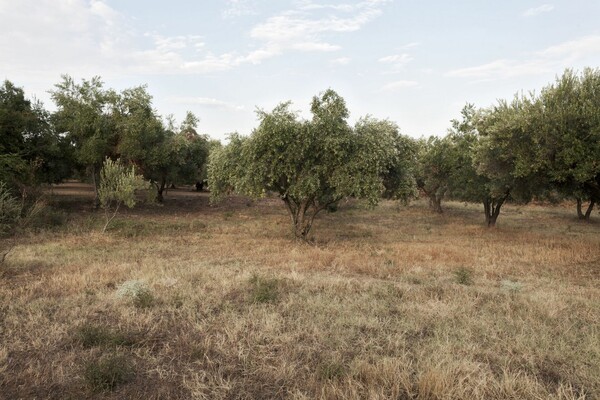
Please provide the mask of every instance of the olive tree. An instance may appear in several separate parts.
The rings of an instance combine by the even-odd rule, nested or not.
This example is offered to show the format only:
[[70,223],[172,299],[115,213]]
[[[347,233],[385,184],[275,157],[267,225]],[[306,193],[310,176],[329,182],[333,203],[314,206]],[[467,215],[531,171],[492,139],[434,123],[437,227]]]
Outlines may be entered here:
[[54,130],[50,120],[50,115],[44,108],[41,102],[28,100],[25,96],[24,90],[16,86],[11,81],[5,81],[0,87],[0,142],[0,180],[13,189],[19,189],[24,195],[27,188],[36,186],[41,183],[55,183],[66,177],[70,171],[69,158],[70,148],[67,142]]
[[453,144],[449,137],[440,138],[433,136],[427,139],[421,139],[419,142],[417,163],[416,164],[416,182],[418,189],[428,197],[430,206],[432,210],[438,213],[443,213],[441,203],[444,197],[450,188],[451,178],[455,161],[453,151]]
[[[581,75],[568,70],[553,83],[544,88],[539,98],[540,108],[539,128],[537,130],[537,141],[543,151],[538,158],[538,162],[543,164],[547,171],[550,182],[563,196],[577,199],[577,212],[580,219],[589,220],[590,216],[595,204],[600,203],[600,69],[585,69]],[[581,211],[584,201],[589,202],[586,212]]]
[[536,143],[535,136],[537,120],[537,102],[533,96],[517,96],[510,102],[502,100],[495,106],[480,112],[476,122],[479,139],[473,155],[473,160],[478,174],[485,178],[483,203],[488,226],[494,226],[503,204],[508,201],[519,203],[527,203],[535,196],[545,191],[548,186],[543,165],[532,161],[539,159],[540,148]]
[[209,183],[213,198],[218,198],[228,191],[233,191],[254,197],[264,196],[269,192],[276,192],[284,203],[289,214],[295,237],[306,240],[316,217],[321,211],[349,196],[366,199],[370,204],[376,204],[383,190],[383,176],[387,171],[396,152],[394,132],[390,124],[368,117],[360,119],[354,128],[347,123],[349,114],[344,99],[330,89],[313,98],[311,105],[312,120],[303,120],[292,110],[289,102],[281,103],[272,112],[258,111],[259,125],[247,139],[232,135],[229,144],[211,156],[209,167]]
[[157,130],[161,133],[158,141],[147,150],[144,162],[140,164],[144,175],[153,184],[157,194],[157,202],[163,203],[163,194],[167,187],[168,183],[193,183],[203,179],[202,175],[205,169],[208,158],[209,144],[207,136],[196,133],[197,117],[189,111],[178,132],[173,120],[169,119],[167,126],[158,125]]
[[418,196],[417,185],[418,156],[419,144],[417,140],[399,133],[399,129],[396,124],[386,120],[382,120],[370,125],[383,131],[387,131],[392,138],[394,144],[393,155],[389,165],[383,176],[383,181],[384,187],[383,198],[399,200],[405,203]]
[[52,97],[57,106],[57,110],[54,115],[54,121],[58,131],[64,134],[73,146],[75,162],[91,176],[95,192],[95,205],[99,206],[98,188],[99,184],[99,173],[105,158],[114,156],[119,137],[117,126],[118,105],[119,95],[113,90],[106,90],[100,77],[95,77],[89,80],[83,80],[79,85],[70,76],[64,75],[61,82],[55,85],[55,90],[51,92]]
[[535,120],[535,103],[530,97],[516,96],[512,102],[500,101],[493,107],[477,110],[471,104],[462,109],[462,120],[452,120],[452,128],[445,140],[449,141],[447,152],[450,156],[450,170],[448,182],[448,196],[461,201],[480,202],[483,206],[486,226],[491,227],[495,226],[502,207],[507,201],[528,202],[536,194],[544,190],[547,184],[541,166],[530,161],[537,156],[538,147],[534,145],[534,130],[532,126]]

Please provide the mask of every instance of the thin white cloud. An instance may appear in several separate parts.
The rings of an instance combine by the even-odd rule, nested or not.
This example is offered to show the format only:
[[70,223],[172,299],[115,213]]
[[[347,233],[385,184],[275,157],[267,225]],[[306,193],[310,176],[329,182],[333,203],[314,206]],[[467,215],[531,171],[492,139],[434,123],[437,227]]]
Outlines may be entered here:
[[165,37],[157,34],[148,33],[144,35],[152,38],[154,43],[154,48],[158,51],[166,52],[171,51],[176,51],[184,49],[191,48],[198,50],[202,50],[205,46],[202,36],[196,35],[182,35],[169,37]]
[[330,10],[346,12],[351,13],[366,7],[380,5],[390,2],[392,0],[367,0],[352,4],[347,3],[339,4],[324,4],[316,3],[311,0],[305,0],[299,2],[298,9],[303,10]]
[[412,42],[402,46],[398,48],[404,52],[398,54],[394,54],[382,57],[378,59],[379,63],[385,64],[390,66],[391,70],[385,73],[397,73],[401,71],[407,64],[414,60],[414,58],[411,54],[406,51],[416,47],[421,44],[417,42]]
[[384,57],[383,57],[378,60],[380,63],[389,64],[395,67],[396,68],[400,68],[404,66],[414,59],[410,54],[406,53],[401,53],[403,54],[392,55]]
[[543,60],[520,61],[514,60],[500,59],[479,66],[464,68],[448,72],[446,75],[451,77],[472,78],[476,78],[480,80],[505,79],[519,76],[532,75],[551,71]]
[[[54,80],[62,73],[70,73],[79,76],[88,76],[100,74],[106,77],[125,74],[204,74],[230,70],[245,64],[257,64],[290,51],[313,52],[336,52],[342,47],[333,41],[337,35],[357,31],[382,13],[381,7],[388,0],[365,0],[354,3],[349,7],[332,7],[327,16],[308,10],[318,4],[304,2],[294,8],[265,19],[253,27],[248,34],[252,41],[252,49],[246,51],[212,52],[202,36],[194,35],[167,36],[156,33],[137,33],[127,18],[112,8],[106,0],[21,0],[17,2],[0,2],[2,9],[2,22],[0,28],[0,70],[10,77],[29,76]],[[230,15],[240,15],[253,12],[256,0],[230,0],[227,5]]]
[[565,68],[572,67],[577,63],[592,58],[598,60],[600,56],[600,35],[593,35],[562,43],[530,54],[528,58],[523,60],[509,59],[501,59],[492,61],[481,65],[453,70],[446,73],[445,76],[463,78],[472,78],[482,81],[486,81],[533,75],[544,73],[555,72]]
[[351,62],[351,58],[347,57],[338,57],[340,58],[336,58],[330,61],[331,64],[334,65],[340,66],[347,65]]
[[554,5],[548,4],[544,4],[540,6],[528,9],[522,13],[522,16],[527,17],[533,17],[541,14],[550,12],[554,10]]
[[586,36],[550,47],[537,53],[539,57],[559,59],[565,62],[573,62],[590,55],[600,56],[600,35],[589,35],[591,36]]
[[407,44],[400,47],[399,46],[399,50],[407,50],[420,46],[421,43],[419,42],[411,42]]
[[222,12],[222,17],[226,19],[230,19],[244,16],[249,15],[257,15],[256,4],[255,0],[227,0],[225,9]]
[[380,90],[383,91],[397,91],[418,86],[418,82],[410,80],[399,80],[401,81],[397,81],[391,82],[383,86]]
[[87,1],[81,0],[23,0],[16,2],[6,2],[2,11],[2,23],[0,29],[0,70],[8,74],[42,77],[56,79],[60,73],[70,72],[76,69],[78,73],[92,75],[115,67],[120,63],[123,50],[130,45],[130,33],[126,27],[125,18],[109,6],[106,2],[98,0]]
[[202,106],[212,108],[221,108],[239,111],[245,110],[245,106],[232,103],[214,98],[204,97],[171,97],[166,100],[171,103],[185,105],[191,105]]
[[[323,36],[359,31],[365,25],[381,15],[382,11],[381,7],[388,0],[367,0],[355,4],[329,5],[316,4],[310,1],[301,2],[297,9],[289,10],[269,18],[265,21],[253,27],[250,33],[250,37],[264,44],[260,47],[265,54],[277,55],[289,50],[327,52],[339,50],[340,46],[326,41]],[[315,16],[311,11],[324,9],[323,8],[331,9],[332,14],[325,16]]]

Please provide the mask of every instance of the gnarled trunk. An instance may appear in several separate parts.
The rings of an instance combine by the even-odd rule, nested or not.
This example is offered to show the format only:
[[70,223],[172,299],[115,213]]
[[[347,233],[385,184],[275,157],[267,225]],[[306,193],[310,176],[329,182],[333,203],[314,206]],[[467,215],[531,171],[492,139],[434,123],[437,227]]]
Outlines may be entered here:
[[446,190],[436,186],[433,190],[429,191],[425,190],[425,187],[420,189],[428,196],[429,200],[429,205],[432,210],[437,213],[443,213],[443,210],[441,206],[441,202],[445,194]]
[[503,197],[496,200],[491,198],[487,198],[483,201],[486,225],[489,227],[495,227],[497,219],[500,213],[501,207],[508,197],[508,193]]
[[292,222],[294,236],[299,239],[306,241],[315,218],[318,213],[327,207],[331,203],[323,204],[317,204],[313,198],[309,198],[300,200],[295,200],[287,195],[280,195],[286,205]]
[[582,211],[582,199],[578,197],[576,200],[577,202],[577,211],[578,219],[583,220],[585,217]]
[[595,199],[591,199],[590,203],[587,210],[585,214],[585,220],[589,221],[590,219],[591,214],[596,203],[596,201]]
[[434,194],[430,195],[429,198],[429,204],[432,209],[434,212],[442,214],[443,210],[441,206],[441,203],[443,196],[438,195],[434,193]]
[[157,202],[162,204],[164,200],[164,198],[163,194],[165,190],[166,184],[166,179],[164,178],[159,182],[153,182],[157,190],[156,199]]
[[591,214],[596,203],[596,200],[593,198],[591,199],[585,214],[582,212],[582,208],[583,202],[581,198],[577,198],[577,214],[579,219],[589,221],[591,216]]

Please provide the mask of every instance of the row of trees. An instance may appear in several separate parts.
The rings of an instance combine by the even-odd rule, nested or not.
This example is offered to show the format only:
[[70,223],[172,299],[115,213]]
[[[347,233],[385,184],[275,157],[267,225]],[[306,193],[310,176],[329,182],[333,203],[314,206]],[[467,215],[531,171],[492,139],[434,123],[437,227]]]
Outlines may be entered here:
[[259,125],[250,136],[231,135],[226,146],[196,133],[198,119],[190,112],[178,128],[171,117],[164,121],[153,108],[152,99],[143,85],[119,92],[105,88],[99,78],[77,82],[66,75],[51,93],[58,110],[49,114],[39,102],[26,100],[23,90],[6,81],[0,89],[0,181],[25,193],[25,188],[44,182],[57,182],[67,177],[88,176],[96,189],[97,205],[101,168],[106,159],[118,160],[132,167],[155,187],[157,200],[161,202],[168,183],[192,183],[208,176],[213,201],[233,192],[259,197],[275,192],[287,207],[296,237],[306,239],[316,216],[323,210],[335,208],[340,199],[349,197],[364,198],[373,206],[383,197],[406,201],[420,194],[427,196],[433,209],[441,213],[444,199],[482,203],[487,226],[495,226],[502,206],[507,202],[527,202],[535,198],[557,201],[567,198],[576,199],[579,218],[589,219],[594,206],[600,199],[600,70],[586,69],[580,74],[567,71],[538,94],[516,95],[512,101],[500,101],[492,107],[479,109],[472,105],[464,106],[461,118],[453,121],[446,136],[416,140],[400,134],[397,124],[364,116],[353,127],[348,123],[349,112],[343,98],[330,89],[311,99],[311,119],[303,120],[287,101],[270,112],[258,110]]
[[[571,199],[577,200],[577,212],[580,219],[589,219],[595,204],[600,203],[600,70],[586,69],[581,75],[568,70],[553,83],[543,88],[540,94],[516,95],[512,101],[500,101],[494,107],[479,109],[469,104],[462,110],[462,119],[453,121],[447,136],[440,138],[432,138],[420,141],[417,175],[417,185],[429,198],[433,208],[442,213],[441,202],[443,198],[483,203],[488,226],[494,226],[502,206],[506,201],[525,203],[535,198],[552,201]],[[587,202],[585,213],[582,208]]]
[[[495,226],[502,207],[507,201],[525,203],[535,198],[553,201],[576,198],[578,215],[582,219],[589,219],[594,206],[600,199],[600,70],[586,69],[580,76],[569,70],[538,94],[518,95],[511,101],[502,100],[492,107],[479,109],[469,104],[463,108],[461,118],[453,121],[446,136],[415,140],[402,135],[394,123],[369,117],[361,118],[353,128],[347,123],[348,113],[344,100],[331,89],[313,98],[311,106],[312,120],[301,120],[288,103],[282,103],[271,112],[258,111],[260,124],[249,137],[231,136],[228,145],[210,155],[209,180],[214,200],[232,191],[259,198],[269,192],[277,193],[286,205],[297,237],[306,239],[316,215],[346,197],[366,198],[373,206],[382,196],[407,200],[421,193],[429,198],[432,209],[441,213],[443,199],[482,203],[487,226]],[[583,213],[582,204],[588,202],[587,210]]]
[[27,188],[42,183],[55,183],[67,178],[79,176],[88,177],[94,185],[96,196],[95,204],[99,204],[98,194],[100,171],[105,159],[121,159],[124,163],[134,165],[137,171],[153,184],[158,202],[163,201],[163,193],[168,183],[188,183],[202,180],[210,144],[207,137],[196,132],[198,118],[190,112],[178,128],[171,116],[164,122],[153,108],[152,99],[143,85],[119,92],[104,88],[101,80],[97,77],[77,83],[70,76],[64,76],[51,93],[58,110],[53,113],[47,112],[39,102],[27,100],[22,89],[7,81],[0,88],[0,181],[25,193]]

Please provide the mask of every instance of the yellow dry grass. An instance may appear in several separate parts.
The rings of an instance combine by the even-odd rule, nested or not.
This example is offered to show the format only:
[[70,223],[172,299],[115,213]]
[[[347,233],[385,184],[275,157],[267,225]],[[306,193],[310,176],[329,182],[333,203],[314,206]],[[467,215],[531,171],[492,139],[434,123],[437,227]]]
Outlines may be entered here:
[[[6,260],[0,280],[0,399],[77,399],[82,398],[141,399],[600,399],[600,224],[576,221],[573,209],[560,206],[506,206],[494,230],[484,228],[479,206],[449,203],[445,215],[434,215],[419,201],[405,208],[388,201],[371,211],[355,201],[341,205],[339,212],[322,215],[315,224],[313,244],[292,241],[289,220],[282,205],[275,199],[253,202],[235,198],[217,207],[208,207],[206,194],[173,191],[164,207],[146,206],[123,214],[105,236],[98,232],[101,216],[88,211],[75,187],[55,190],[56,202],[72,209],[66,226],[40,231],[22,239]],[[112,353],[130,361],[135,375],[112,391],[93,392],[85,378],[86,365]],[[153,301],[144,308],[116,295],[121,283],[133,280],[143,281],[151,290]],[[85,346],[80,336],[81,327],[98,327],[129,339],[123,343]],[[458,270],[468,274],[471,284],[458,284]]]

